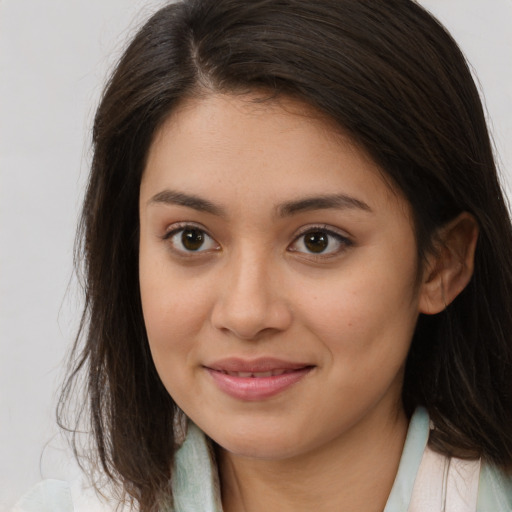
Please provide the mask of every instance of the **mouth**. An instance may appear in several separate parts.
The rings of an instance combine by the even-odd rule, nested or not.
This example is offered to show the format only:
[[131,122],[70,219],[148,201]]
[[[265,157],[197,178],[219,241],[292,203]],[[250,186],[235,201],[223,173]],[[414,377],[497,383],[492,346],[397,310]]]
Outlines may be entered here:
[[221,360],[203,367],[209,373],[219,390],[233,398],[245,401],[260,401],[276,396],[298,383],[316,367],[314,365],[267,358],[250,361],[234,358]]
[[303,362],[297,362],[269,357],[264,357],[250,360],[236,357],[232,357],[219,360],[205,365],[206,368],[216,371],[228,374],[239,374],[235,376],[249,377],[253,376],[257,377],[260,376],[264,377],[276,375],[301,369],[313,366],[311,363]]
[[259,378],[272,377],[294,372],[298,370],[277,369],[261,372],[244,372],[240,371],[238,372],[222,370],[219,370],[221,373],[235,377],[246,378]]

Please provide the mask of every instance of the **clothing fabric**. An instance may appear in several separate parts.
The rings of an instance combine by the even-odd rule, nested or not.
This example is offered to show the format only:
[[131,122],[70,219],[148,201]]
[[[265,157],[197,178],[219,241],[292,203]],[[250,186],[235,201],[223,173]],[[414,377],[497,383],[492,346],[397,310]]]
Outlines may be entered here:
[[[432,451],[427,445],[430,428],[428,413],[420,407],[412,417],[395,481],[383,512],[512,512],[512,478],[505,475],[494,467],[479,461],[464,461],[443,456]],[[176,454],[172,486],[174,498],[174,507],[162,512],[222,512],[217,472],[213,464],[209,446],[203,433],[191,423],[185,441]],[[11,512],[113,512],[116,504],[100,499],[92,489],[80,481],[69,483],[55,480],[47,480],[40,483],[19,502]]]

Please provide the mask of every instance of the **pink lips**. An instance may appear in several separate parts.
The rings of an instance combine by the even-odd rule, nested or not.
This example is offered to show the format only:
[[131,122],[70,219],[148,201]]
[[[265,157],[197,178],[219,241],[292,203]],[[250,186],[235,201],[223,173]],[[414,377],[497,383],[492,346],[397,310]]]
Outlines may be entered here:
[[277,395],[302,379],[313,369],[312,365],[297,363],[270,358],[266,358],[249,361],[236,358],[229,358],[210,364],[205,367],[221,391],[235,398],[248,401],[262,400]]

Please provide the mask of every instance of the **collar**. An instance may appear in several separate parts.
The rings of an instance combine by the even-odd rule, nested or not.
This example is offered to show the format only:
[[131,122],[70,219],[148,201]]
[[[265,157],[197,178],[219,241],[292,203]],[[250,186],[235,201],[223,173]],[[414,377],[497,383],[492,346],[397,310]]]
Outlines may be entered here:
[[[174,499],[174,512],[223,512],[220,497],[220,488],[212,451],[204,433],[195,425],[189,422],[186,440],[176,453],[172,483],[172,488]],[[414,483],[428,438],[429,432],[429,417],[427,411],[420,407],[415,412],[411,419],[397,474],[389,497],[384,512],[395,512],[399,510],[407,510],[412,495]]]

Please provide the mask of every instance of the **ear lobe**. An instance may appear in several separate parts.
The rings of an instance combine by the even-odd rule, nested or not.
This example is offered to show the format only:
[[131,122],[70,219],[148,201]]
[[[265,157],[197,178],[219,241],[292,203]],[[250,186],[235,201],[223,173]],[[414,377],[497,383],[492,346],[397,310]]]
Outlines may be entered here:
[[458,216],[440,229],[437,235],[436,251],[427,258],[419,298],[419,312],[426,314],[435,314],[444,310],[459,294],[468,284],[473,274],[474,266],[474,258],[479,229],[475,218],[467,212],[463,212]]

